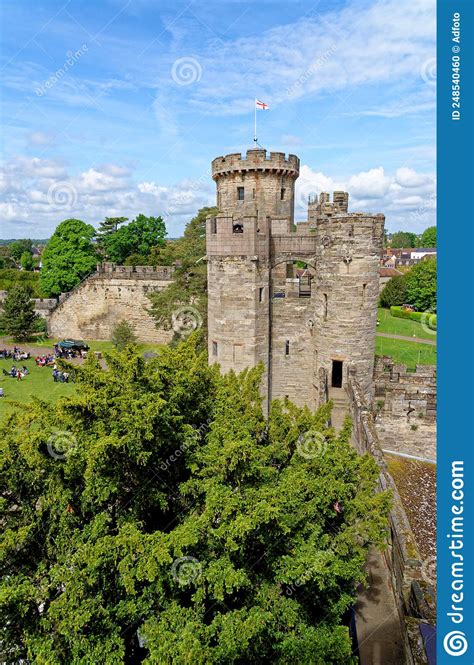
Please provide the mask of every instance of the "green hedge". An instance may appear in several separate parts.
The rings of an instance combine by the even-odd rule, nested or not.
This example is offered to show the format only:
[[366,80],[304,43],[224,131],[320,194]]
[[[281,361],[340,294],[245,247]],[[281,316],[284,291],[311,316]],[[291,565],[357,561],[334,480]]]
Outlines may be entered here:
[[410,319],[416,321],[420,323],[425,323],[431,330],[436,330],[437,324],[437,315],[429,312],[412,312],[404,310],[399,306],[391,306],[390,311],[391,315],[397,318]]

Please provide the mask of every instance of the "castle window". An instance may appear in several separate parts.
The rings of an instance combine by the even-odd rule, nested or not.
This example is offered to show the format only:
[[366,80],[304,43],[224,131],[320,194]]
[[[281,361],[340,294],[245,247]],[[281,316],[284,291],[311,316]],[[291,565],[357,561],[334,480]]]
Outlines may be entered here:
[[366,303],[366,295],[367,285],[365,282],[362,286],[362,300],[361,307],[364,307]]
[[237,224],[233,224],[233,233],[243,233],[243,224],[239,223],[235,223]]
[[280,195],[281,200],[284,200],[285,198],[285,188],[281,188]]
[[211,218],[211,232],[212,234],[216,234],[217,232],[217,222],[216,218]]
[[217,356],[218,352],[218,346],[216,341],[213,341],[212,344],[212,354],[213,356]]
[[244,187],[237,187],[237,198],[239,201],[243,201],[244,199]]
[[328,296],[327,294],[323,294],[324,301],[324,305],[323,320],[325,321],[327,320],[328,310]]
[[352,224],[349,229],[349,237],[353,237],[354,235],[354,225]]
[[260,287],[259,290],[259,302],[263,302],[264,300],[264,287]]
[[255,199],[256,197],[256,192],[255,187],[252,192],[252,198]]
[[290,341],[288,340],[286,340],[285,345],[285,356],[289,356],[290,350]]

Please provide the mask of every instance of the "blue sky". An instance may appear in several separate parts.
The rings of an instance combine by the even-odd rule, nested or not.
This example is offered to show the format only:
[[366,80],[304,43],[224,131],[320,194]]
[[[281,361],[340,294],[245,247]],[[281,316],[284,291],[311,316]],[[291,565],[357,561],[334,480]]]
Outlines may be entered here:
[[61,220],[73,216],[96,225],[106,216],[121,215],[132,217],[141,212],[164,216],[171,236],[177,236],[199,207],[215,202],[214,185],[209,175],[210,161],[217,155],[245,150],[252,145],[254,97],[267,101],[271,110],[258,113],[260,144],[268,149],[297,153],[303,165],[297,187],[297,219],[304,219],[307,195],[342,188],[349,190],[352,211],[384,212],[389,231],[401,228],[418,231],[435,222],[435,2],[430,0],[359,0],[350,2],[248,1],[235,0],[176,2],[157,0],[88,0],[52,1],[3,0],[1,12],[2,34],[1,66],[3,163],[0,184],[0,237],[47,237]]

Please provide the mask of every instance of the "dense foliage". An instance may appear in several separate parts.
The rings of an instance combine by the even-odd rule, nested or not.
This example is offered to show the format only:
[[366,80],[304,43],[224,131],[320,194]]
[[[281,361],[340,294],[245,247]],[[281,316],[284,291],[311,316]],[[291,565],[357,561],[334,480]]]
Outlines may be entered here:
[[422,323],[432,330],[436,330],[437,324],[437,318],[436,314],[428,314],[428,316],[426,312],[415,311],[411,311],[403,308],[399,306],[392,306],[390,309],[390,314],[396,318],[410,319]]
[[31,292],[29,288],[19,284],[12,287],[8,293],[0,311],[0,329],[4,331],[16,341],[25,341],[35,330],[38,317],[34,310],[34,304],[31,298]]
[[436,311],[437,303],[437,265],[436,258],[428,258],[421,261],[411,268],[406,275],[406,290],[407,302],[415,306],[418,310],[425,311]]
[[158,327],[170,328],[173,313],[181,306],[190,305],[198,311],[202,321],[206,322],[207,314],[207,266],[204,258],[206,254],[205,225],[207,216],[218,213],[216,208],[203,207],[198,213],[186,226],[182,237],[175,241],[169,243],[163,248],[153,252],[151,257],[153,265],[176,265],[173,282],[165,289],[149,296],[152,304],[150,312],[154,317]]
[[134,331],[134,327],[127,320],[122,320],[115,326],[112,332],[111,340],[114,345],[119,351],[123,351],[128,345],[137,343],[137,338]]
[[406,280],[405,275],[393,276],[385,285],[380,294],[380,306],[388,308],[394,305],[401,305],[407,302],[406,297],[407,297],[406,288]]
[[[138,255],[143,257],[143,264],[148,265],[148,257],[153,247],[161,247],[165,246],[166,229],[164,221],[161,217],[150,217],[140,214],[133,221],[128,224],[121,226],[114,231],[113,228],[102,232],[100,238],[100,242],[107,259],[118,264],[123,265],[131,255]],[[124,218],[117,218],[119,224],[123,223]]]
[[68,219],[59,224],[44,250],[42,260],[42,268],[40,276],[40,288],[48,296],[57,296],[61,293],[70,291],[84,278],[94,271],[98,261],[97,250],[92,240],[95,234],[94,226],[89,225],[78,219]]
[[390,247],[395,248],[413,248],[417,246],[417,235],[412,232],[402,231],[398,231],[394,233],[393,232],[390,243]]
[[15,261],[20,262],[22,256],[26,251],[31,257],[33,245],[32,240],[28,239],[20,239],[12,242],[8,245],[8,249],[11,256]]
[[[39,400],[8,416],[0,445],[3,494],[0,503],[2,526],[0,605],[1,642],[6,652],[1,658],[9,663],[25,659],[38,665],[70,663],[195,663],[287,663],[346,664],[354,662],[343,614],[353,601],[369,546],[383,543],[389,496],[375,492],[379,470],[370,456],[359,457],[348,441],[351,432],[348,423],[337,437],[327,426],[328,405],[315,415],[287,403],[275,402],[268,422],[263,418],[259,393],[260,369],[221,378],[216,367],[209,367],[193,336],[185,343],[162,353],[147,365],[133,348],[107,356],[108,372],[92,357],[77,371],[78,393],[52,406]],[[311,453],[310,441],[319,443]]]
[[426,258],[413,266],[404,275],[391,278],[386,284],[382,290],[380,296],[380,305],[387,308],[393,306],[408,304],[415,306],[418,310],[435,312],[437,307],[436,278],[436,258]]
[[12,268],[0,270],[0,290],[9,291],[13,286],[20,285],[30,288],[33,297],[42,297],[43,295],[39,286],[39,280],[40,276],[39,273],[27,271],[22,271]]
[[422,234],[420,238],[420,243],[421,247],[431,248],[436,247],[437,233],[436,226],[431,226],[426,229]]

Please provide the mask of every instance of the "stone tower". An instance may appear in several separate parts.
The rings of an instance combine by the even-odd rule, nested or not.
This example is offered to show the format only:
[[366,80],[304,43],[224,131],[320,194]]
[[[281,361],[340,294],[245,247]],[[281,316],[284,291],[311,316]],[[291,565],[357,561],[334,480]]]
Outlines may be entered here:
[[252,149],[243,157],[237,153],[213,159],[212,176],[216,182],[218,215],[207,220],[209,361],[219,363],[223,372],[233,369],[238,371],[261,362],[264,367],[262,391],[266,407],[272,399],[288,397],[296,403],[314,408],[326,400],[331,387],[335,391],[344,389],[350,367],[355,372],[367,398],[371,400],[379,277],[379,258],[382,247],[384,216],[348,212],[348,193],[335,191],[331,201],[327,192],[308,202],[308,221],[294,225],[294,185],[299,173],[299,159],[295,156]]

